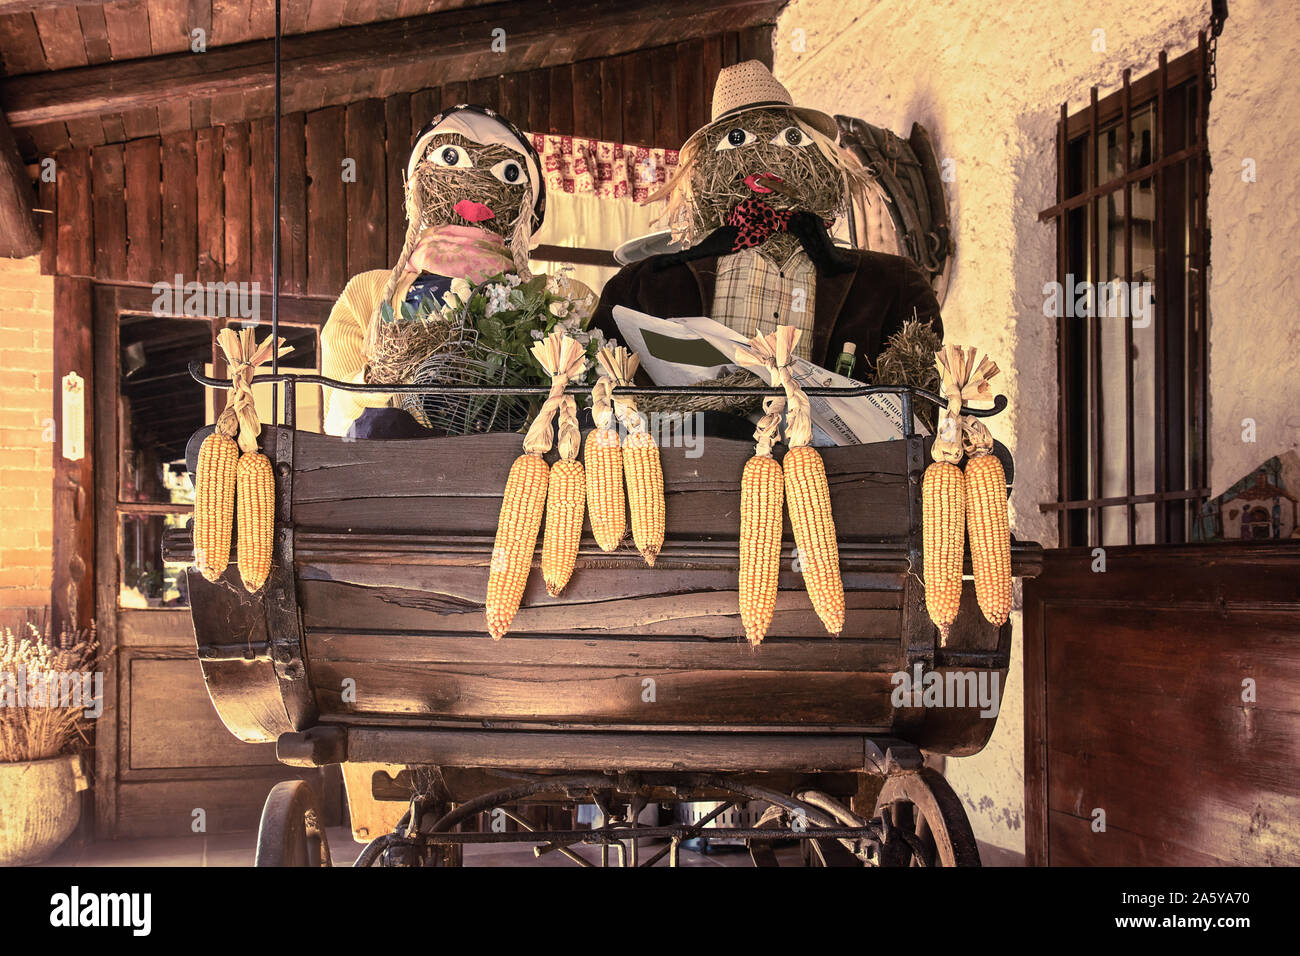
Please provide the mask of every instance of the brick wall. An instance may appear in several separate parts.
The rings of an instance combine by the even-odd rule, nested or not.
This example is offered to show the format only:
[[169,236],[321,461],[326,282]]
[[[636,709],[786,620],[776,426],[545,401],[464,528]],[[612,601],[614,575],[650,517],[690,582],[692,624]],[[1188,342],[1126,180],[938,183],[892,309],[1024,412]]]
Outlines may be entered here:
[[38,255],[23,260],[0,259],[0,623],[20,623],[29,611],[41,611],[49,604],[52,566],[53,390],[52,316],[53,278],[40,275]]

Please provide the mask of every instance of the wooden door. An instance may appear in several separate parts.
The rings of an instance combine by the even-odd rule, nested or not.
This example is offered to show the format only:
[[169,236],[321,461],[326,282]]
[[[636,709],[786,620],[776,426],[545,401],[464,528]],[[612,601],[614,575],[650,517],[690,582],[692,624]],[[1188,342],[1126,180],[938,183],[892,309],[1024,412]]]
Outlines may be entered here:
[[[96,834],[101,838],[168,836],[255,829],[267,791],[275,782],[297,776],[310,777],[322,791],[327,813],[336,822],[341,810],[337,772],[293,771],[277,763],[273,744],[244,744],[226,730],[211,704],[197,660],[182,567],[162,561],[161,542],[165,529],[186,525],[192,513],[193,485],[184,466],[185,446],[192,432],[211,420],[215,405],[185,369],[190,360],[212,361],[215,332],[226,320],[169,314],[156,308],[156,295],[148,288],[100,284],[86,300],[94,315],[94,389],[96,521],[96,606],[105,675],[105,710],[96,725]],[[308,326],[281,330],[300,346],[299,357],[314,367],[316,330]]]

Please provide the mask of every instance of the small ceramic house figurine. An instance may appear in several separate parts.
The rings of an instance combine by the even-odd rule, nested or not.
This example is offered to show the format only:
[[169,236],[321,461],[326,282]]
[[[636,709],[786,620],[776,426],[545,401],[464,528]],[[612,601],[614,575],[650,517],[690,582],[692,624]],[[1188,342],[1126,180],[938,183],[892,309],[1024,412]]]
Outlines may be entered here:
[[714,94],[711,123],[694,133],[682,148],[679,170],[658,198],[666,198],[675,239],[690,245],[684,252],[655,256],[626,266],[606,284],[592,322],[608,336],[619,335],[611,313],[616,304],[662,317],[709,316],[750,337],[771,332],[779,325],[793,325],[802,331],[796,353],[828,368],[851,342],[860,358],[873,363],[891,335],[901,330],[905,320],[917,318],[943,336],[938,302],[923,272],[907,258],[875,252],[838,248],[828,231],[847,200],[849,179],[869,175],[849,153],[836,145],[836,121],[824,113],[794,105],[791,95],[759,61],[746,61],[720,71]]
[[[336,303],[322,333],[324,375],[343,381],[371,384],[393,384],[407,380],[385,360],[385,336],[403,324],[392,319],[410,315],[422,304],[441,302],[446,295],[501,274],[528,278],[528,242],[543,222],[546,191],[537,154],[523,133],[491,109],[459,104],[437,116],[418,134],[406,168],[406,209],[408,229],[401,255],[392,270],[375,270],[352,276]],[[326,433],[365,438],[401,438],[427,434],[391,395],[356,393],[326,388]]]

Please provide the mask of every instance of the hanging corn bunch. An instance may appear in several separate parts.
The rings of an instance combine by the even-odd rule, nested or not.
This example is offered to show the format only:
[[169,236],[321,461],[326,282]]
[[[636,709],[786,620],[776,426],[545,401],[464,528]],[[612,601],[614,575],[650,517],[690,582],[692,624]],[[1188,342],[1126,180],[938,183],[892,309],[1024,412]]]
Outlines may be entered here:
[[581,439],[577,418],[576,399],[565,395],[558,411],[558,435],[557,448],[561,457],[550,470],[543,547],[542,570],[548,593],[557,596],[568,583],[575,566],[582,530],[586,496],[586,487],[583,464],[577,460]]
[[[257,346],[253,329],[234,330],[227,328],[218,333],[218,343],[225,353],[231,372],[232,387],[227,407],[222,416],[232,415],[238,422],[238,447],[242,453],[235,468],[235,509],[238,565],[244,586],[250,592],[257,592],[269,577],[274,539],[275,501],[273,472],[269,458],[259,452],[260,422],[256,412],[251,381],[258,367],[270,359],[275,349],[281,357],[291,351],[282,338],[273,346],[270,336]],[[198,525],[196,506],[196,530]]]
[[986,620],[999,627],[1008,619],[1011,607],[1012,587],[1007,487],[1003,465],[992,452],[993,440],[987,428],[977,419],[963,418],[964,443],[967,459],[964,473],[966,518],[977,601]]
[[[664,482],[659,450],[652,435],[648,432],[645,417],[638,412],[634,399],[614,397],[616,416],[627,431],[623,444],[622,458],[634,543],[649,566],[653,566],[665,539],[665,515]],[[609,365],[614,385],[630,386],[639,364],[638,356],[618,346]]]
[[824,464],[820,455],[811,445],[812,427],[809,401],[792,373],[791,361],[801,331],[791,326],[780,326],[769,338],[780,383],[785,387],[788,410],[786,439],[789,449],[782,462],[785,495],[804,581],[814,608],[830,634],[838,635],[844,626],[845,600],[839,565],[838,546]]
[[[927,611],[941,633],[941,643],[946,645],[950,629],[960,609],[965,538],[968,509],[967,477],[958,466],[963,456],[961,408],[964,402],[991,399],[988,381],[999,369],[986,358],[976,368],[975,361],[976,349],[950,345],[935,353],[943,394],[949,404],[941,412],[932,451],[933,462],[926,470],[922,483],[923,561]],[[1009,577],[1009,549],[1007,568]]]
[[[753,645],[760,644],[773,620],[779,582],[784,484],[782,467],[772,456],[772,448],[780,439],[780,426],[786,403],[784,397],[770,396],[763,401],[763,414],[754,431],[755,453],[746,463],[742,475],[741,487],[738,595],[741,618],[748,641]],[[749,348],[737,347],[736,359],[740,364],[753,368],[775,385],[777,379],[775,354],[764,336],[751,339]]]
[[491,560],[485,607],[489,634],[497,641],[506,633],[516,614],[524,592],[547,502],[551,470],[542,456],[551,449],[553,438],[552,420],[565,399],[563,392],[569,380],[581,373],[584,363],[582,346],[560,332],[554,332],[532,347],[532,354],[552,378],[550,393],[524,438],[523,453],[514,462],[507,478]]
[[587,505],[594,538],[601,549],[607,552],[614,551],[621,543],[626,530],[626,507],[622,455],[611,396],[615,379],[613,350],[607,347],[596,353],[601,373],[592,391],[592,412],[596,427],[587,436],[584,451],[587,492]]

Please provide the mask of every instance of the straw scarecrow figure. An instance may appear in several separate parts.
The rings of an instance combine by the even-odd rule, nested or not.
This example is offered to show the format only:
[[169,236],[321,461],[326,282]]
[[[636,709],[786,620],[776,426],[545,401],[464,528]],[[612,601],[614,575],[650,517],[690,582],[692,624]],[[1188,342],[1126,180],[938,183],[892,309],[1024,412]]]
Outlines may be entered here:
[[[441,300],[456,279],[477,284],[496,274],[513,273],[528,278],[528,244],[544,219],[546,197],[539,158],[524,134],[506,119],[490,109],[460,104],[439,114],[418,134],[406,168],[406,211],[408,227],[402,252],[393,269],[368,271],[350,278],[322,332],[323,374],[344,381],[373,384],[396,383],[404,378],[385,367],[384,359],[395,350],[384,338],[402,323],[381,322],[380,305],[386,301],[398,315],[403,301],[414,306],[431,294]],[[389,395],[354,393],[326,388],[326,433],[366,438],[415,437],[426,433]],[[571,297],[590,292],[575,282],[560,280]]]
[[608,336],[619,335],[611,311],[616,304],[663,317],[710,316],[750,338],[771,332],[779,325],[794,325],[802,331],[795,354],[829,367],[849,341],[871,363],[877,359],[890,336],[901,331],[905,320],[916,319],[942,337],[939,304],[923,272],[907,258],[834,246],[828,230],[847,203],[849,180],[869,176],[856,159],[836,145],[837,128],[832,116],[795,105],[787,89],[758,61],[746,61],[721,71],[714,92],[711,123],[694,133],[682,147],[679,170],[654,199],[667,198],[667,215],[675,237],[687,249],[629,264],[606,284],[592,322]]

